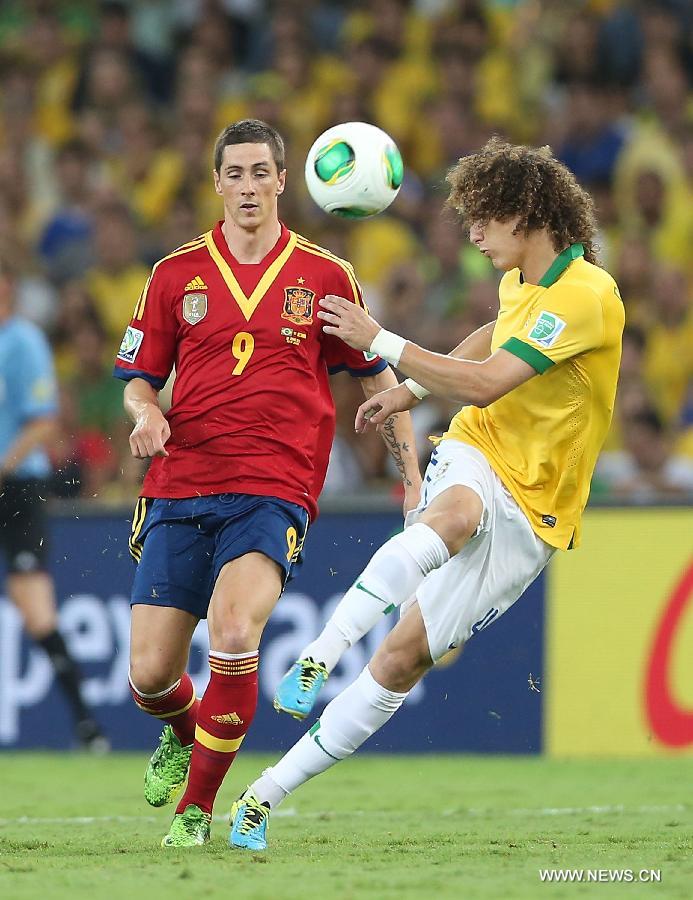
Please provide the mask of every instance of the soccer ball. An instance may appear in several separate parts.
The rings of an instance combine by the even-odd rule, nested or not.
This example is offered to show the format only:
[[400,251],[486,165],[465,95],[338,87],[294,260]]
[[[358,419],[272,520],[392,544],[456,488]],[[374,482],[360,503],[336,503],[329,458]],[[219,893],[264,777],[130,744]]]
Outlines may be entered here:
[[403,162],[397,146],[390,136],[375,126],[361,122],[349,122],[332,127],[319,136],[311,148],[306,159],[305,176],[309,193],[318,206],[328,213],[347,218],[365,218],[381,212],[392,203],[400,189],[403,178]]

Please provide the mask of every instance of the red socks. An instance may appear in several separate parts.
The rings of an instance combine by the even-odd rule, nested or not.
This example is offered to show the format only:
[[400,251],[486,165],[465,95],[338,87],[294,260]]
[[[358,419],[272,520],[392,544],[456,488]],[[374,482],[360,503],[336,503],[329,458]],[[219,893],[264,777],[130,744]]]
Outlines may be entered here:
[[149,695],[142,695],[130,680],[130,687],[133,698],[138,707],[149,714],[170,724],[174,732],[183,746],[188,746],[193,743],[197,715],[200,701],[196,699],[192,682],[188,674],[184,673],[180,681],[159,694]]
[[209,658],[211,673],[211,678],[200,704],[195,731],[195,737],[187,787],[178,805],[176,812],[183,812],[188,804],[197,804],[204,812],[211,813],[214,800],[225,775],[231,765],[255,714],[258,694],[258,651],[248,653],[232,654],[210,652]]

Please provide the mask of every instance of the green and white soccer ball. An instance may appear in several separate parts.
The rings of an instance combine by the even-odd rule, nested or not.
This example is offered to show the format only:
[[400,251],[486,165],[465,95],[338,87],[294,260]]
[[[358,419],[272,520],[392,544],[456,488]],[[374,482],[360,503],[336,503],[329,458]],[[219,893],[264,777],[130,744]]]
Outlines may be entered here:
[[318,206],[328,213],[347,218],[365,218],[383,211],[392,203],[400,189],[403,178],[403,161],[396,144],[387,133],[373,125],[361,122],[349,122],[332,127],[319,136],[311,148],[306,159],[305,176],[309,193]]

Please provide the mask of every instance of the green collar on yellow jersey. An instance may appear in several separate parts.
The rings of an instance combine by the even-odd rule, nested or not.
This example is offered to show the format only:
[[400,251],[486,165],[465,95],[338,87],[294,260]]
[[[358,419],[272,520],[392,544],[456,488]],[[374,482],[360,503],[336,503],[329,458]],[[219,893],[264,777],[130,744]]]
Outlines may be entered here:
[[[554,365],[554,361],[535,347],[527,344],[522,340],[516,337],[511,337],[500,346],[505,350],[522,359],[535,369],[537,373],[542,374]],[[584,256],[584,246],[580,243],[574,243],[559,254],[539,282],[539,286],[546,288],[551,287],[574,259]],[[520,273],[521,283],[523,280],[522,272]]]
[[549,288],[555,283],[571,262],[580,257],[584,256],[584,246],[580,243],[573,243],[557,256],[549,268],[539,281],[538,285],[544,288]]

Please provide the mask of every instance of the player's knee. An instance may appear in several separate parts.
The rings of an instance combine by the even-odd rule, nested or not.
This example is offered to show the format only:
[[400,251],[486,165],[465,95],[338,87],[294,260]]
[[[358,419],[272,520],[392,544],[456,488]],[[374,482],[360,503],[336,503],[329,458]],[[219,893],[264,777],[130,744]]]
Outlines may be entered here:
[[176,671],[172,666],[167,664],[159,658],[144,655],[136,657],[131,656],[129,677],[132,684],[140,694],[154,694],[166,690],[181,677],[181,673]]
[[432,664],[427,647],[411,644],[404,646],[398,646],[381,653],[373,660],[374,666],[373,674],[377,681],[390,690],[405,692],[411,689],[420,679]]
[[422,521],[435,530],[444,542],[450,554],[454,555],[460,550],[475,532],[478,526],[478,517],[463,508],[452,508],[445,511],[434,513],[427,517],[422,517]]
[[265,623],[257,621],[244,615],[227,615],[221,622],[217,621],[210,625],[210,647],[217,652],[230,653],[239,653],[250,652],[258,648],[261,635]]

